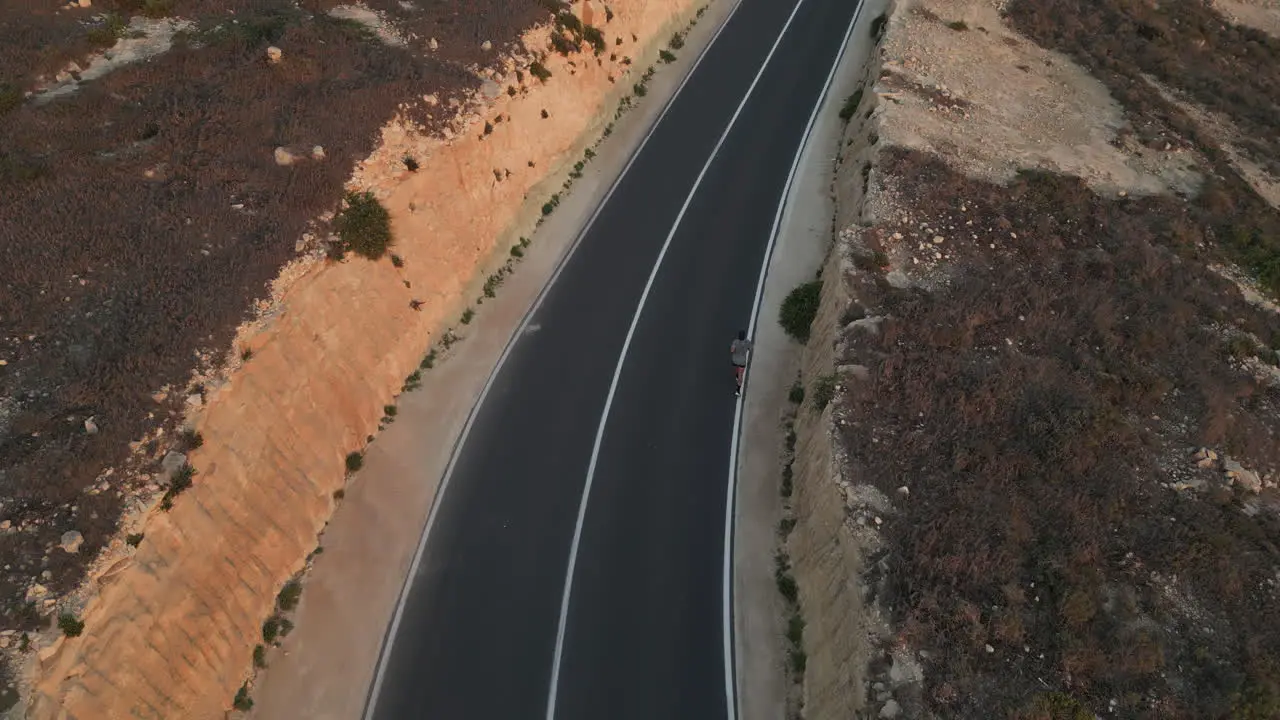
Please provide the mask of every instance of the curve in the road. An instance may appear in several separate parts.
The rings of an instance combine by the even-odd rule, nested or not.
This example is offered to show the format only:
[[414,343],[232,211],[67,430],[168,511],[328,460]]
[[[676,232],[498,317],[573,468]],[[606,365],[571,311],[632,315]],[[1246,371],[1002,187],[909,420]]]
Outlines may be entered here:
[[[559,677],[574,576],[584,520],[586,516],[600,451],[619,380],[638,324],[663,262],[694,197],[730,133],[733,129],[792,23],[804,0],[798,0],[783,26],[747,90],[707,158],[682,204],[657,256],[635,310],[617,362],[595,436],[569,554],[556,639],[545,720],[555,720],[555,716]],[[735,703],[729,702],[730,720],[736,720]],[[726,685],[726,699],[732,701],[732,681]]]
[[[758,287],[750,281],[766,264],[793,149],[808,132],[803,109],[826,91],[828,62],[848,40],[845,25],[857,9],[840,0],[744,0],[717,33],[609,192],[504,351],[456,445],[387,636],[365,718],[534,718],[553,708],[555,718],[713,718],[733,716],[731,633],[721,602],[723,562],[732,548],[718,521],[732,522],[732,498],[723,496],[724,455],[737,433],[738,411],[724,354],[733,330],[758,316]],[[572,570],[564,548],[575,548]],[[587,513],[587,476],[593,477]]]

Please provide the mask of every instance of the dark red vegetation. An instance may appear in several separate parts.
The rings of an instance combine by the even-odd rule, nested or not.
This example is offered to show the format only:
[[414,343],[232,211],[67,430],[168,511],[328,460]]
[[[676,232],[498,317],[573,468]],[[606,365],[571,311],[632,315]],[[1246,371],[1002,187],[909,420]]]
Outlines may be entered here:
[[[903,641],[927,650],[925,703],[940,717],[1076,718],[1085,710],[1103,713],[1114,698],[1119,716],[1145,718],[1276,717],[1280,710],[1280,502],[1273,489],[1257,496],[1225,483],[1221,469],[1194,468],[1189,453],[1208,445],[1273,478],[1280,465],[1276,433],[1280,394],[1241,365],[1253,356],[1274,363],[1280,318],[1246,303],[1234,285],[1205,268],[1216,256],[1213,209],[1176,198],[1102,199],[1076,179],[1028,172],[1006,187],[966,179],[935,159],[908,151],[891,151],[881,167],[902,183],[916,217],[966,230],[947,244],[956,264],[949,284],[935,291],[900,290],[863,273],[853,277],[855,295],[868,314],[886,316],[880,335],[852,334],[848,361],[871,367],[871,381],[853,384],[840,411],[855,476],[891,494],[903,484],[911,490],[886,526],[889,542],[880,601],[891,608]],[[1201,490],[1172,490],[1176,480],[1202,484]],[[968,242],[969,219],[981,239]]]
[[1017,0],[1007,10],[1010,25],[1041,44],[1071,56],[1104,82],[1125,108],[1134,133],[1150,147],[1192,146],[1209,156],[1219,176],[1207,192],[1221,204],[1233,205],[1222,209],[1218,238],[1240,263],[1251,270],[1272,290],[1280,293],[1280,227],[1261,201],[1242,188],[1216,143],[1189,118],[1165,101],[1146,76],[1188,97],[1192,101],[1235,122],[1239,131],[1238,145],[1271,174],[1280,176],[1280,40],[1253,29],[1231,24],[1204,2],[1191,0],[1154,3],[1141,0]]
[[[0,359],[0,518],[23,530],[0,533],[0,627],[32,628],[43,610],[24,601],[25,586],[37,580],[58,594],[83,578],[83,566],[114,532],[122,498],[119,472],[107,492],[89,493],[100,473],[125,461],[130,444],[158,425],[174,423],[198,351],[226,352],[235,329],[282,265],[295,256],[295,243],[311,220],[337,207],[353,165],[373,150],[379,130],[401,107],[426,93],[458,98],[480,87],[476,68],[494,60],[529,27],[551,16],[538,0],[427,2],[407,11],[398,2],[376,2],[404,32],[421,36],[410,48],[388,47],[356,24],[322,15],[334,2],[266,0],[96,0],[91,10],[60,10],[19,0],[0,0]],[[83,84],[77,93],[42,104],[21,98],[69,60],[92,52],[107,22],[101,14],[175,16],[198,22],[167,53]],[[322,145],[326,159],[281,167],[272,158],[277,145],[308,149]],[[70,528],[86,538],[78,556],[48,549]],[[269,43],[283,49],[285,62],[271,66],[264,57]],[[421,106],[412,110],[429,128],[443,122]],[[166,384],[177,390],[159,404],[151,395]],[[436,54],[420,50],[431,36],[440,44]],[[93,417],[98,433],[85,432],[84,420]]]

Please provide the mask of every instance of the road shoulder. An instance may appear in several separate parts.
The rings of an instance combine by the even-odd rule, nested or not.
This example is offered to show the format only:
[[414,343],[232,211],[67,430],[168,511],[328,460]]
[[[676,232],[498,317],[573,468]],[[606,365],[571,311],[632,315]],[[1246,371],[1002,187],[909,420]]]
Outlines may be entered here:
[[785,334],[777,320],[782,301],[795,286],[814,278],[832,244],[835,210],[832,188],[834,163],[844,128],[839,109],[859,84],[873,45],[869,29],[873,19],[885,10],[885,0],[869,0],[863,7],[801,155],[787,197],[765,281],[747,394],[744,399],[735,506],[733,613],[739,716],[742,720],[775,720],[786,716],[787,675],[784,666],[783,604],[774,581],[774,562],[781,511],[780,487],[783,449],[782,417],[788,408],[788,391],[798,372],[801,346]]

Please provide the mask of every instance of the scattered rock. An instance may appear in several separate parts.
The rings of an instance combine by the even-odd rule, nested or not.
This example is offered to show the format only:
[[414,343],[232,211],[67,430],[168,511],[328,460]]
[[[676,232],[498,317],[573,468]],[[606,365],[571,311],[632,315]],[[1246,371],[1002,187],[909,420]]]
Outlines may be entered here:
[[846,326],[846,330],[864,332],[871,336],[879,336],[879,328],[882,318],[880,317],[869,317],[860,319],[852,322]]
[[429,49],[433,51],[438,50],[439,44],[437,40],[434,37],[429,39],[428,44]]
[[266,54],[268,61],[272,64],[278,64],[282,59],[282,51],[279,47],[271,46],[266,49]]
[[97,434],[99,430],[94,417],[89,417],[84,422],[84,428],[86,433],[92,435]]
[[434,94],[428,94],[423,96],[423,101],[431,106],[436,106],[440,103],[438,97]]
[[867,381],[870,377],[870,371],[866,366],[858,364],[840,365],[837,369],[837,373],[842,376],[861,381]]
[[84,540],[82,534],[74,530],[63,533],[60,539],[60,545],[64,551],[74,554],[78,552]]
[[889,699],[882,707],[879,713],[878,718],[889,719],[898,717],[901,711],[901,707],[897,701],[893,699]]
[[185,401],[186,405],[191,408],[198,408],[202,406],[204,401],[202,396],[198,393],[193,393],[188,395]]
[[1243,467],[1240,463],[1229,458],[1225,458],[1223,464],[1226,476],[1230,480],[1239,484],[1248,491],[1255,493],[1259,493],[1262,488],[1262,483],[1257,474]]
[[905,273],[900,270],[894,270],[886,274],[886,281],[893,287],[899,289],[908,289],[911,285],[910,280]]
[[909,487],[904,485],[897,488],[897,492],[901,495],[905,496],[909,496],[910,492]]
[[481,90],[482,93],[487,99],[492,100],[498,97],[503,92],[499,84],[491,80],[486,80],[482,83]]
[[484,51],[490,51],[492,48],[492,43],[487,40],[482,43],[481,48]]
[[0,521],[0,530],[6,530],[10,529],[12,524],[10,520]]
[[31,586],[27,591],[26,596],[26,601],[30,602],[43,597],[48,594],[48,589],[43,585],[36,583]]
[[170,451],[164,457],[161,463],[162,473],[166,476],[171,476],[188,461],[185,454],[174,451]]
[[934,236],[932,240],[933,244],[942,244],[944,241],[944,237],[942,236]]
[[91,7],[91,0],[78,0],[78,5],[82,8],[86,8]]
[[985,644],[984,647],[985,651],[990,654],[990,653],[994,653],[995,650],[993,646],[989,644]]
[[323,160],[326,156],[325,151],[323,147],[319,145],[312,147],[311,156],[314,160]]
[[284,147],[277,147],[274,151],[274,158],[277,165],[284,166],[289,166],[298,161],[298,157]]

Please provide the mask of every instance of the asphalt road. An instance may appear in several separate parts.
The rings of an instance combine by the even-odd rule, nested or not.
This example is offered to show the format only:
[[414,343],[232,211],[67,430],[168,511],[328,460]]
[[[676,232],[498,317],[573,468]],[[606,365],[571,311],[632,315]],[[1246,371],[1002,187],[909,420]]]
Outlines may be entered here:
[[[621,372],[605,429],[581,535],[558,680],[557,720],[726,718],[722,592],[727,464],[735,401],[727,348],[735,332],[749,323],[760,267],[792,160],[853,13],[856,0],[801,0],[796,15],[687,209],[656,276]],[[388,658],[374,714],[381,720],[531,720],[545,717],[569,551],[598,426],[624,341],[658,255],[691,189],[798,0],[743,0],[546,294],[495,378],[456,460]]]

